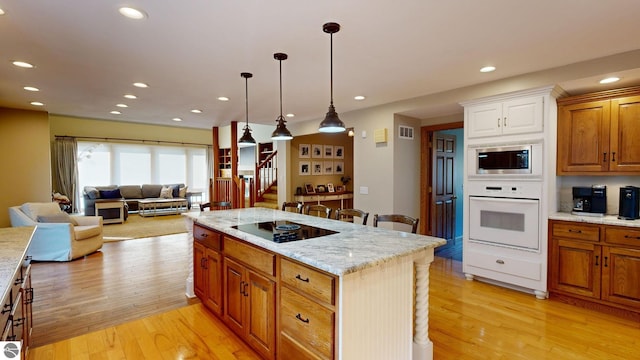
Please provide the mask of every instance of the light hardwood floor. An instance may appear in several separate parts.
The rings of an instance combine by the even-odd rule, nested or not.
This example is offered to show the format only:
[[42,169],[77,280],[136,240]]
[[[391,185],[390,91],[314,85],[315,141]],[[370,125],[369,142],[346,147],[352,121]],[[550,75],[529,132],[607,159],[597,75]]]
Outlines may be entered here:
[[[82,260],[61,264],[35,264],[33,273],[36,296],[34,307],[34,341],[39,345],[30,352],[29,359],[178,359],[187,358],[210,359],[259,359],[256,355],[198,303],[190,305],[184,296],[185,265],[188,242],[185,234],[106,244],[102,253]],[[640,359],[640,324],[630,320],[583,309],[551,300],[536,300],[534,296],[476,281],[466,281],[462,275],[460,262],[437,257],[431,267],[429,333],[434,345],[434,359]]]

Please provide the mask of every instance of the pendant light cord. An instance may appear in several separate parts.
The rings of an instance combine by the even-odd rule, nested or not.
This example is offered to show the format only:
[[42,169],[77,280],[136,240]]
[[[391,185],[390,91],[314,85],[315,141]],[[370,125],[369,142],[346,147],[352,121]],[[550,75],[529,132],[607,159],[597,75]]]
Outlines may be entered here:
[[245,110],[246,116],[246,126],[248,129],[248,77],[245,77],[245,100],[246,112]]
[[283,114],[282,105],[282,60],[279,60],[279,64],[280,80],[280,118],[283,118],[282,112]]
[[330,91],[331,97],[330,104],[333,105],[333,60],[332,62],[333,56],[333,40],[332,42],[333,37],[333,33],[331,33],[330,36],[330,87],[331,87]]

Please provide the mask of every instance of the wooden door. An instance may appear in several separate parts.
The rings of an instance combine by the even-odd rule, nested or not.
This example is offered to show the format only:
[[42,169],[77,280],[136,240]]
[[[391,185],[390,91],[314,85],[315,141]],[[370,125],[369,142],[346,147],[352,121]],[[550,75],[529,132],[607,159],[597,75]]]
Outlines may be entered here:
[[224,258],[224,307],[223,305],[225,323],[237,334],[244,338],[245,329],[244,306],[245,303],[244,299],[246,292],[246,288],[243,275],[244,273],[244,267],[229,258]]
[[600,282],[601,276],[600,272],[602,260],[601,251],[601,246],[586,242],[565,240],[553,238],[552,242],[549,277],[551,290],[559,290],[568,293],[580,295],[600,299]]
[[640,250],[603,246],[602,295],[602,300],[604,300],[640,309]]
[[195,295],[203,301],[206,297],[206,274],[204,270],[205,248],[203,245],[196,242],[194,242],[193,258],[194,284],[194,291]]
[[557,171],[558,175],[585,172],[601,172],[608,171],[609,157],[610,105],[609,100],[604,100],[563,106],[559,107],[558,120],[557,149]]
[[640,131],[640,96],[634,96],[623,98],[615,99],[611,101],[611,126],[610,149],[611,153],[609,171],[640,172]]
[[206,258],[205,265],[207,277],[205,305],[217,315],[222,316],[223,305],[222,300],[222,284],[223,278],[222,257],[220,253],[210,249],[205,250]]
[[433,174],[432,182],[433,186],[432,193],[432,236],[443,238],[447,240],[447,245],[455,243],[455,222],[456,200],[454,179],[455,172],[456,138],[454,135],[435,133],[433,144]]
[[248,293],[246,310],[247,328],[247,340],[253,348],[257,350],[264,358],[271,359],[275,358],[275,283],[264,277],[252,271],[247,270],[246,275],[248,286],[246,292]]

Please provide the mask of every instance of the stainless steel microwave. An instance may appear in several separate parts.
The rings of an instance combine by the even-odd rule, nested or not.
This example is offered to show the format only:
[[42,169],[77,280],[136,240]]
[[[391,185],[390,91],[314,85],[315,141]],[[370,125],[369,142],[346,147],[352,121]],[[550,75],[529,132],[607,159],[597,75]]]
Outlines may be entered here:
[[510,146],[505,146],[481,148],[476,148],[474,156],[475,158],[475,173],[479,175],[482,174],[533,174],[533,155],[534,147],[531,145],[512,145]]

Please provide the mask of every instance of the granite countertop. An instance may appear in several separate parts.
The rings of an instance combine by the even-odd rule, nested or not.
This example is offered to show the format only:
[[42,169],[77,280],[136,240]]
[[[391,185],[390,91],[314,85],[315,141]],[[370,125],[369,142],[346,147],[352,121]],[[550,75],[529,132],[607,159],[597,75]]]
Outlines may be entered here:
[[23,259],[25,255],[35,228],[33,227],[12,227],[10,228],[0,228],[0,292],[2,295],[3,305],[11,286],[11,282],[13,277],[22,265]]
[[[201,224],[276,253],[339,276],[376,266],[394,259],[445,244],[443,239],[363,225],[264,208],[248,208],[228,210],[184,213],[184,215]],[[284,243],[277,243],[231,228],[235,225],[278,220],[287,220],[303,224],[337,231],[337,234]]]
[[548,218],[552,220],[560,220],[567,221],[582,222],[596,224],[611,225],[633,227],[640,227],[640,219],[630,220],[618,219],[617,215],[592,216],[576,215],[570,213],[564,212],[551,213]]

